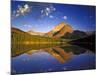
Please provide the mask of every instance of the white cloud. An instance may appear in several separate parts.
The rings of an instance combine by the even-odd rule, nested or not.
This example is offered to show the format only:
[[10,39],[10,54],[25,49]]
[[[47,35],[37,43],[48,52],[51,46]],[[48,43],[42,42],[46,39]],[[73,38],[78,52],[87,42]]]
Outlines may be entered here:
[[29,28],[33,28],[31,27],[33,26],[25,24],[25,25],[22,26]]
[[49,18],[53,18],[55,16],[51,15],[50,14]]
[[17,17],[21,15],[25,15],[27,13],[31,11],[31,7],[27,4],[26,4],[22,6],[18,5],[18,8],[17,9],[13,11],[12,15],[14,16],[12,17]]
[[63,16],[63,20],[64,18],[66,21],[67,17],[68,16]]
[[46,8],[45,9],[45,15],[47,16],[51,13],[51,9],[48,7]]
[[48,6],[45,10],[48,12],[50,12],[51,11],[49,7]]
[[47,26],[47,28],[50,28],[50,26]]
[[47,6],[49,7],[45,7],[45,8],[41,10],[41,15],[44,16],[48,16],[56,10],[57,9],[52,6]]
[[21,14],[16,14],[15,17],[17,17]]
[[57,8],[53,8],[54,12],[56,9]]
[[45,10],[41,10],[41,15],[44,11]]
[[26,10],[29,9],[29,5],[27,4],[25,4],[24,7]]
[[53,7],[53,6],[52,4],[50,7],[51,10],[55,11],[57,9]]
[[22,15],[23,15],[28,12],[30,12],[30,8],[28,4],[23,5],[25,6],[20,6],[17,11],[17,13],[21,14]]

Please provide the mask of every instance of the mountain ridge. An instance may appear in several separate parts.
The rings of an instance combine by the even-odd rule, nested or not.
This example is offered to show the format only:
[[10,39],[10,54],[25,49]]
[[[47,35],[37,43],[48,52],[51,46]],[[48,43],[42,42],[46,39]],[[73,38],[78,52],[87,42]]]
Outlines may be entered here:
[[59,38],[65,34],[67,32],[72,33],[74,31],[72,27],[64,22],[62,22],[56,26],[50,31],[47,33],[45,34],[48,35],[50,37]]
[[[62,22],[57,25],[52,29],[48,32],[46,33],[36,32],[32,30],[26,31],[27,34],[32,35],[40,36],[44,37],[48,37],[58,39],[60,38],[65,39],[78,39],[84,37],[89,35],[87,34],[91,35],[93,33],[87,33],[83,31],[77,30],[76,31],[73,27],[72,29],[72,26],[64,22]],[[16,30],[15,28],[14,30]],[[12,30],[13,32],[13,29]]]
[[32,35],[37,35],[44,36],[45,34],[46,33],[36,32],[32,30],[30,30],[26,32]]

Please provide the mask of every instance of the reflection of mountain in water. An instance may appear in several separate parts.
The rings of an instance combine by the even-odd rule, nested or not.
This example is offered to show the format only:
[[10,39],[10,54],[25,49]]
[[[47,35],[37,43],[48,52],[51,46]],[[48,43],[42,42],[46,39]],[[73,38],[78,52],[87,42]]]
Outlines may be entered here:
[[33,45],[35,46],[30,45],[24,46],[26,45],[23,46],[21,45],[19,46],[13,49],[15,49],[15,52],[12,53],[12,56],[15,57],[20,55],[26,53],[30,55],[34,55],[33,54],[41,51],[44,52],[42,51],[46,52],[52,56],[56,59],[61,63],[65,63],[63,62],[70,60],[73,56],[74,55],[82,54],[83,53],[87,51],[87,50],[78,46],[73,45],[61,46],[62,47],[56,46],[54,46],[50,45],[52,46],[48,45],[44,46],[46,45]]
[[36,52],[36,50],[32,50],[26,53],[30,55],[31,55],[38,52],[42,51],[43,52],[47,52],[48,53],[56,59],[61,63],[63,63],[67,60],[71,59],[73,55],[73,53],[72,52],[68,52],[68,53],[63,50],[63,49],[59,47],[55,47],[53,48],[46,48],[41,50],[37,50]]
[[27,52],[31,50],[37,50],[47,48],[49,48],[57,45],[55,44],[33,44],[29,45],[23,44],[12,44],[12,52],[11,50],[12,57],[14,57],[22,54]]

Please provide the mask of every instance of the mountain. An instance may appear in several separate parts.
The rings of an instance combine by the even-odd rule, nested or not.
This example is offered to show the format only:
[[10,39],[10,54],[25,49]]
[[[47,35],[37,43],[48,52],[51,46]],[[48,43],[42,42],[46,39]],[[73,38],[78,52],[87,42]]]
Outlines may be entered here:
[[11,30],[12,35],[15,34],[25,35],[23,34],[31,35],[17,28],[12,27]]
[[[94,32],[86,32],[78,30],[74,30],[71,26],[71,25],[64,23],[66,22],[62,22],[56,26],[50,31],[46,33],[36,32],[32,30],[27,31],[26,33],[31,35],[38,36],[47,37],[59,39],[59,38],[68,39],[76,39],[85,38],[83,37],[88,36],[92,33]],[[15,30],[16,30],[16,29],[15,28]],[[20,30],[19,29],[19,31],[20,31]]]
[[67,33],[63,36],[62,37],[62,38],[69,39],[79,39],[87,36],[87,35],[84,31],[76,30],[75,30],[71,33]]
[[94,52],[95,52],[96,48],[96,34],[95,33],[91,35],[83,38],[77,39],[69,42],[74,45],[78,45],[78,46],[86,48]]
[[37,35],[44,36],[45,34],[46,33],[36,32],[32,30],[30,30],[26,32],[32,35]]
[[49,32],[45,34],[50,37],[59,38],[63,36],[67,33],[72,33],[73,32],[73,28],[69,25],[63,22],[60,23],[60,24],[55,27],[53,28],[55,29],[53,29]]
[[59,39],[56,40],[56,39],[42,36],[36,35],[32,35],[19,29],[15,28],[11,28],[11,33],[12,41],[11,39],[12,43],[16,44],[22,42],[20,43],[29,44],[35,44],[33,43],[38,44],[42,44],[40,43],[45,44],[51,43],[51,42],[56,44],[60,43],[61,40]]
[[70,39],[77,39],[82,38],[88,35],[83,31],[77,30],[75,30],[71,27],[72,26],[63,22],[60,23],[60,24],[55,27],[55,28],[50,31],[51,32],[46,33],[47,36],[55,38],[59,38]]
[[37,35],[31,35],[28,33],[16,28],[11,28],[11,47],[12,47],[11,51],[12,57],[14,57],[29,51],[30,50],[34,50],[32,49],[37,50],[43,48],[45,48],[53,46],[57,46],[61,44],[61,40],[59,39],[60,40],[57,39],[46,37],[41,36]]

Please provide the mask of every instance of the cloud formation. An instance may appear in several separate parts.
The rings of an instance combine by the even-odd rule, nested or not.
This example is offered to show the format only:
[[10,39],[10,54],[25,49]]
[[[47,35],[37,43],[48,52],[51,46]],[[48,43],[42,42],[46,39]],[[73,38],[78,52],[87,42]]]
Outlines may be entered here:
[[14,12],[13,10],[12,16],[13,18],[17,17],[21,15],[25,15],[27,13],[31,11],[31,7],[27,4],[26,4],[22,6],[18,5],[18,7]]
[[55,11],[57,11],[55,10],[57,9],[52,6],[48,6],[50,7],[45,7],[45,8],[41,10],[41,15],[44,16],[48,16]]
[[49,18],[54,18],[54,16],[52,15],[50,15]]

